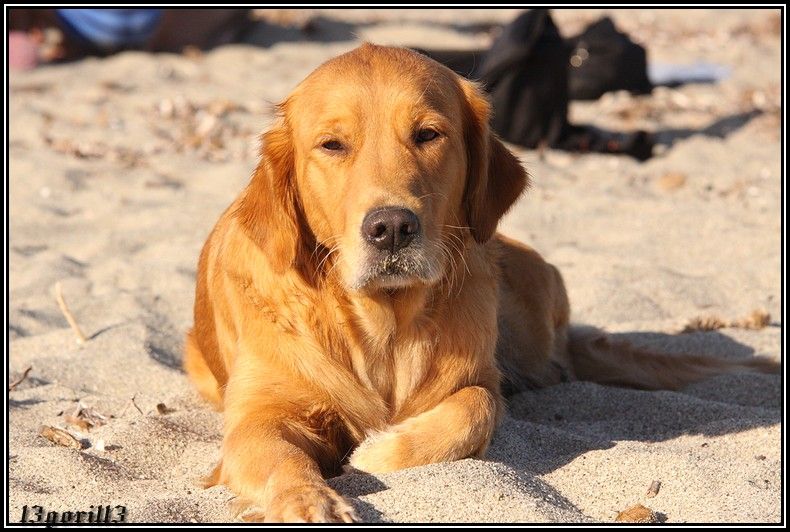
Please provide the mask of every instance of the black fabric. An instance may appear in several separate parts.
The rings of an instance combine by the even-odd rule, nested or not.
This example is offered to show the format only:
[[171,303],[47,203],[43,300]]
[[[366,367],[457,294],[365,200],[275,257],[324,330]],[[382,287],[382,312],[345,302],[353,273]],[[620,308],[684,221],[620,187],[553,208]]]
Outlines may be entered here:
[[583,153],[599,153],[622,154],[628,155],[640,161],[644,161],[652,157],[652,153],[655,142],[651,134],[641,130],[633,132],[615,132],[603,130],[592,126],[581,126],[569,125],[562,136],[551,148],[562,150]]
[[571,99],[580,100],[595,100],[606,92],[618,90],[626,90],[636,94],[646,94],[651,92],[653,87],[647,76],[647,56],[645,48],[632,41],[628,35],[617,30],[612,20],[606,17],[589,26],[579,35],[568,40],[573,47],[570,59],[569,94]]
[[568,64],[570,48],[561,36],[547,9],[533,9],[522,14],[506,27],[492,45],[481,64],[474,72],[473,77],[480,80],[490,95],[493,105],[492,128],[505,140],[528,147],[536,147],[543,143],[551,146],[560,139],[567,124],[568,99]]
[[512,22],[503,28],[502,32],[487,51],[450,51],[416,50],[446,65],[461,75],[481,82],[491,99],[493,110],[491,126],[500,137],[511,143],[534,149],[543,146],[578,152],[596,151],[627,154],[643,161],[652,155],[653,141],[647,133],[616,134],[591,127],[571,125],[567,119],[569,100],[569,60],[576,44],[562,38],[547,9],[532,9],[521,14]]

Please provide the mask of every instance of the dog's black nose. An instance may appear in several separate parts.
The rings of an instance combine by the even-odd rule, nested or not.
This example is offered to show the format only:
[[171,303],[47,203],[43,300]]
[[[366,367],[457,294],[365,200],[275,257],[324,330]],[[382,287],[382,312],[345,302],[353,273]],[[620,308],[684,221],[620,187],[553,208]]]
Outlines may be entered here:
[[404,208],[394,207],[382,207],[369,212],[364,218],[361,229],[363,238],[376,248],[380,250],[394,252],[407,246],[419,232],[420,228],[419,220],[413,211]]

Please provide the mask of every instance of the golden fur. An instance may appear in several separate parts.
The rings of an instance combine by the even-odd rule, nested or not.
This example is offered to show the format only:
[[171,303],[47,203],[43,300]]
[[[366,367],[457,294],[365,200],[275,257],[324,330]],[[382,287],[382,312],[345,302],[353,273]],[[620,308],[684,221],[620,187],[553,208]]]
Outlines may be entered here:
[[[366,45],[320,66],[281,104],[279,121],[264,135],[261,160],[248,187],[221,217],[200,254],[193,328],[187,337],[184,367],[201,393],[225,413],[222,460],[209,482],[223,482],[257,509],[250,516],[271,521],[353,521],[355,512],[324,480],[347,462],[357,469],[373,473],[484,454],[503,409],[502,383],[510,390],[579,377],[649,388],[674,387],[728,368],[711,366],[710,360],[654,356],[623,346],[616,346],[630,361],[620,368],[608,338],[597,330],[568,335],[569,306],[560,273],[529,248],[495,233],[497,222],[527,185],[527,175],[518,161],[488,129],[490,106],[478,88],[440,65],[408,50]],[[404,207],[416,213],[423,231],[411,246],[387,259],[387,268],[360,236],[360,224],[370,210],[389,205]],[[424,133],[438,137],[418,142],[415,135]]]

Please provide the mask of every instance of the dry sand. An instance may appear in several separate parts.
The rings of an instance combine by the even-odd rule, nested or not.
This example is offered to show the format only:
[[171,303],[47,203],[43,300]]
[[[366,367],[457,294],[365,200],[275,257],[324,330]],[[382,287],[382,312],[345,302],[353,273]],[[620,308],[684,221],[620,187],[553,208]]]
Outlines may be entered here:
[[[190,325],[197,255],[212,224],[246,182],[255,162],[255,136],[271,119],[270,107],[319,63],[358,44],[357,38],[385,43],[475,47],[489,42],[497,23],[510,20],[514,11],[406,12],[323,12],[312,26],[314,42],[298,41],[298,29],[267,29],[256,37],[267,47],[231,45],[197,57],[128,53],[11,75],[10,103],[10,380],[31,365],[30,375],[10,393],[10,521],[20,520],[23,504],[61,511],[88,510],[90,505],[125,505],[132,521],[229,521],[231,493],[220,486],[204,491],[195,483],[218,459],[221,419],[197,398],[179,367],[183,334]],[[652,96],[608,95],[596,102],[572,104],[572,117],[615,129],[645,128],[658,133],[663,153],[645,164],[609,156],[519,151],[535,183],[503,223],[503,230],[532,244],[565,273],[576,321],[602,326],[644,345],[725,357],[780,356],[780,43],[777,11],[717,12],[614,12],[617,22],[650,48],[650,58],[675,63],[718,62],[732,68],[732,77],[718,84],[656,90]],[[612,522],[618,512],[640,502],[669,522],[732,521],[778,522],[781,508],[780,377],[745,374],[715,378],[678,392],[642,392],[579,382],[516,395],[485,459],[427,466],[381,476],[346,475],[330,482],[353,500],[361,516],[372,521]],[[106,424],[86,432],[70,431],[91,446],[83,451],[54,446],[36,434],[42,423],[62,428],[79,401],[108,417]],[[712,313],[732,321],[759,307],[775,318],[761,331],[733,329],[674,335],[691,318]],[[53,287],[57,281],[89,342],[79,347],[55,301]],[[565,11],[555,14],[563,31],[571,34],[601,11]],[[662,482],[654,499],[644,495],[654,479]],[[173,410],[159,415],[158,402]]]

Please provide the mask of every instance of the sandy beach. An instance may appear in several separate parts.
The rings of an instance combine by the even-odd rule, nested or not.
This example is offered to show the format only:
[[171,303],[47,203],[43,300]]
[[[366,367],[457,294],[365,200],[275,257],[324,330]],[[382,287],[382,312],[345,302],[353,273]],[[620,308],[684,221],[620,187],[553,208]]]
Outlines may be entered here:
[[[9,99],[9,383],[31,370],[9,393],[9,521],[19,522],[25,505],[61,512],[88,511],[92,505],[125,506],[127,520],[139,522],[233,522],[232,493],[223,486],[202,490],[197,483],[219,459],[222,420],[194,392],[180,366],[183,337],[191,323],[197,254],[217,218],[247,182],[256,162],[257,138],[272,118],[272,107],[318,64],[367,40],[383,44],[463,48],[485,46],[517,10],[493,10],[314,11],[269,14],[248,43],[181,55],[131,52],[11,73]],[[731,75],[719,83],[661,87],[645,97],[611,92],[595,102],[572,102],[571,120],[614,130],[648,129],[658,138],[657,156],[643,163],[624,157],[529,151],[513,147],[532,176],[533,185],[500,225],[500,231],[529,243],[563,271],[576,322],[595,325],[649,348],[735,358],[759,355],[781,358],[781,205],[780,22],[778,10],[609,11],[620,28],[647,47],[650,61],[683,65],[703,62],[726,66]],[[648,392],[575,382],[515,395],[485,460],[469,459],[375,476],[353,473],[329,481],[351,500],[362,520],[380,522],[613,522],[620,512],[638,503],[650,508],[661,523],[781,521],[781,379],[779,375],[741,374],[717,377],[676,392]],[[555,11],[562,34],[571,36],[602,14],[601,10]],[[38,433],[42,424],[68,431],[83,449],[53,444]],[[56,284],[88,341],[79,346],[56,301]],[[722,319],[724,328],[679,334],[692,319],[711,316]],[[731,325],[756,310],[771,315],[759,329]],[[661,482],[657,495],[646,495],[652,482]]]

